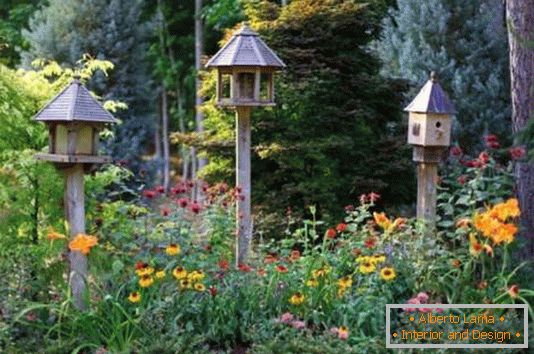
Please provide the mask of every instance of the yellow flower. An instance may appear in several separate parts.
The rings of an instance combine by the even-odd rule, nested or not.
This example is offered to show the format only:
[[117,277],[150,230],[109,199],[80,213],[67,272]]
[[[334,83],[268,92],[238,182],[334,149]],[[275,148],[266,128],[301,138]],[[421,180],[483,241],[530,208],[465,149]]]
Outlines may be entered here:
[[517,199],[512,198],[503,203],[496,204],[489,212],[492,217],[496,217],[499,221],[504,222],[509,218],[515,218],[520,216],[520,211]]
[[204,284],[200,283],[195,283],[194,285],[194,289],[199,292],[202,292],[206,290],[206,286],[205,288]]
[[172,256],[177,255],[181,253],[181,249],[179,245],[172,243],[173,244],[169,244],[166,248],[165,251],[167,255]]
[[369,261],[374,264],[382,263],[386,261],[386,256],[382,254],[377,254],[370,257]]
[[161,279],[164,278],[166,274],[164,270],[159,270],[161,271],[157,271],[155,274],[155,276],[157,279]]
[[356,258],[356,263],[360,264],[363,263],[367,263],[372,261],[372,257],[368,256],[360,256]]
[[395,279],[396,275],[394,268],[390,267],[383,267],[380,272],[380,276],[383,280],[388,281]]
[[478,256],[482,251],[483,248],[481,244],[478,240],[475,235],[475,233],[470,233],[469,237],[470,251],[471,255],[474,257]]
[[392,226],[392,222],[391,221],[386,215],[384,212],[379,213],[375,212],[373,212],[373,216],[374,220],[378,226],[379,226],[384,230],[388,230]]
[[376,269],[376,265],[370,262],[365,262],[360,265],[358,269],[359,269],[360,273],[365,274],[371,273],[375,271]]
[[318,283],[317,279],[313,278],[310,279],[306,281],[306,285],[309,287],[317,287],[319,283]]
[[97,245],[98,243],[98,239],[94,236],[87,235],[83,234],[77,234],[73,240],[69,242],[69,249],[72,251],[78,251],[85,255],[86,255],[90,252],[91,248]]
[[177,279],[182,279],[186,278],[188,273],[187,272],[183,267],[179,266],[180,267],[176,267],[173,271],[173,276]]
[[150,275],[154,273],[154,268],[150,266],[146,265],[137,269],[136,270],[136,274],[140,277],[144,276],[145,275]]
[[298,292],[291,296],[291,297],[289,300],[291,304],[295,305],[299,305],[303,303],[305,299],[304,295],[302,293]]
[[352,286],[352,279],[349,275],[338,280],[338,284],[340,288],[347,288]]
[[132,303],[138,303],[141,299],[141,294],[135,291],[133,293],[132,291],[128,297],[128,300]]
[[185,279],[181,279],[180,282],[180,288],[183,289],[190,289],[192,286],[191,282],[189,280]]
[[153,284],[154,280],[150,275],[143,275],[139,280],[138,282],[141,287],[145,288],[150,286]]
[[345,339],[344,340],[348,338],[349,332],[348,328],[345,326],[340,326],[337,330],[337,332],[338,338],[343,339]]
[[504,242],[509,244],[510,243],[514,240],[514,237],[518,230],[516,225],[512,224],[501,224],[499,228],[496,231],[492,238],[493,242],[497,244]]
[[188,279],[192,282],[194,282],[202,280],[206,277],[205,276],[204,272],[197,270],[195,270],[190,273],[189,272]]
[[337,296],[340,298],[344,296],[347,290],[343,287],[339,287],[337,292]]
[[53,230],[50,230],[47,235],[47,239],[51,241],[57,240],[60,239],[66,239],[67,237],[63,234],[57,232]]
[[313,271],[312,274],[314,278],[317,278],[326,276],[330,271],[331,270],[327,267],[323,267]]

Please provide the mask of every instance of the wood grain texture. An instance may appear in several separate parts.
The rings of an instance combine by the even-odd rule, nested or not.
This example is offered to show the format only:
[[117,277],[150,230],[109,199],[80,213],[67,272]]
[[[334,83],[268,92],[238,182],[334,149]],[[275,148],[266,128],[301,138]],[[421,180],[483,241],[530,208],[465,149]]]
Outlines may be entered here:
[[251,107],[236,107],[236,186],[240,188],[242,197],[237,199],[236,206],[237,230],[236,257],[237,265],[245,262],[249,249],[252,236],[251,203],[251,130],[250,119]]
[[418,163],[417,170],[417,182],[418,186],[417,197],[417,219],[423,219],[430,225],[434,225],[436,216],[436,210],[437,192],[436,188],[438,177],[438,163]]

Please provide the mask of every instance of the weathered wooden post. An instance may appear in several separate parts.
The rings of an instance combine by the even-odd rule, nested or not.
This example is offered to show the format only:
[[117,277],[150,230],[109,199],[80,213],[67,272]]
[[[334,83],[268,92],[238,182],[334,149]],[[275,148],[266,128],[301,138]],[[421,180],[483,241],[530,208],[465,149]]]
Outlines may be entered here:
[[236,245],[236,260],[237,264],[243,263],[246,258],[252,236],[251,203],[250,151],[251,141],[251,111],[253,107],[262,106],[274,106],[274,72],[286,66],[271,49],[263,42],[259,36],[244,23],[240,30],[207,62],[206,67],[217,69],[217,85],[216,98],[218,106],[233,108],[236,112],[236,186],[240,191],[236,206],[236,219],[238,238]]
[[436,215],[436,200],[437,194],[436,187],[438,179],[438,164],[450,144],[451,126],[451,116],[454,112],[454,108],[447,95],[438,83],[437,76],[433,71],[430,79],[423,87],[416,97],[405,109],[409,114],[408,137],[408,143],[414,146],[413,159],[417,164],[417,182],[418,186],[417,199],[417,218],[425,220],[430,226],[434,226]]
[[[78,234],[85,234],[84,177],[84,171],[93,164],[110,162],[111,158],[107,156],[98,156],[99,142],[99,131],[108,123],[115,123],[116,119],[96,101],[78,79],[75,79],[54,98],[35,116],[34,120],[44,122],[49,128],[49,142],[48,153],[39,153],[35,155],[35,159],[53,162],[58,169],[62,170],[65,177],[65,191],[64,195],[65,207],[65,216],[69,224],[71,240]],[[84,298],[86,291],[87,265],[87,256],[78,251],[70,251],[69,256],[70,269],[69,278],[69,285],[73,295],[75,306],[82,311],[86,308]]]

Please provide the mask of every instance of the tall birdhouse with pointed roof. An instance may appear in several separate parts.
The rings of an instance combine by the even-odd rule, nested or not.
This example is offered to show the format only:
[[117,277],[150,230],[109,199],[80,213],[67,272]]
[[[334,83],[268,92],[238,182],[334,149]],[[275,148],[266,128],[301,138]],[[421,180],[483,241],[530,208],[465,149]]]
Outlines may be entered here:
[[48,126],[49,134],[49,144],[48,153],[35,154],[37,159],[59,163],[103,163],[112,161],[109,156],[98,156],[99,144],[99,133],[107,123],[116,123],[116,119],[96,101],[78,79],[75,79],[54,98],[35,116],[34,120],[43,122]]
[[281,60],[245,22],[240,30],[232,36],[228,43],[217,52],[207,63],[205,67],[217,69],[217,105],[222,106],[274,106],[274,72],[286,66]]
[[451,129],[451,116],[454,112],[454,107],[446,93],[442,89],[438,82],[436,73],[432,73],[430,79],[423,87],[415,98],[405,109],[409,113],[408,144],[425,147],[446,147],[450,145]]

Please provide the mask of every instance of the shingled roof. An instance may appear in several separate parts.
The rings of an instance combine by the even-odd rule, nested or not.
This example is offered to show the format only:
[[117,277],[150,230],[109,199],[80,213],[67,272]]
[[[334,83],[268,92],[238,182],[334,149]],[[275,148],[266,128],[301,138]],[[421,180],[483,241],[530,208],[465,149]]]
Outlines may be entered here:
[[116,119],[106,110],[102,106],[96,99],[92,97],[88,90],[82,85],[78,79],[75,79],[66,87],[39,112],[35,115],[34,120],[41,121],[78,121],[108,123],[115,123]]
[[447,95],[441,87],[438,82],[436,74],[432,72],[431,77],[411,103],[403,111],[411,112],[426,113],[449,114],[454,114],[455,112],[454,106]]
[[263,41],[256,32],[254,32],[245,22],[239,31],[234,34],[227,44],[220,49],[207,63],[205,67],[236,66],[251,66],[274,67],[286,67],[282,61]]

